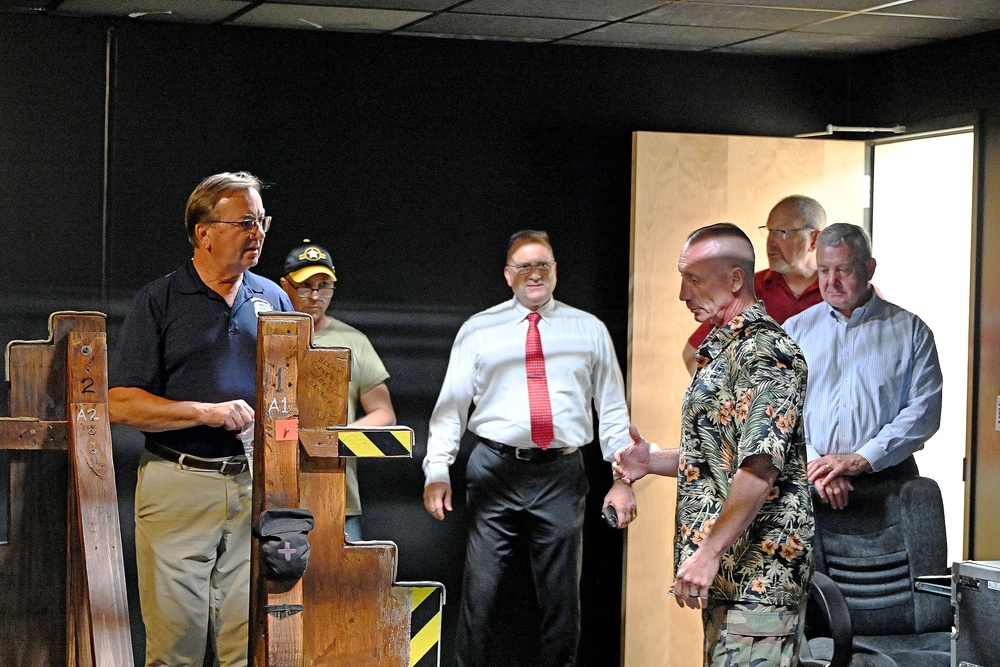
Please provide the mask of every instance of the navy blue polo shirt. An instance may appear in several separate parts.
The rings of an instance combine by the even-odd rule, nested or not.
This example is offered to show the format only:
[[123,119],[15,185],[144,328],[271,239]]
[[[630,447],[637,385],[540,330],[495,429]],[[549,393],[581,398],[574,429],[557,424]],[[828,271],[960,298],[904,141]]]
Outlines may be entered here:
[[[260,312],[294,310],[287,296],[274,281],[246,272],[232,308],[200,279],[191,260],[176,271],[147,285],[138,292],[120,332],[115,358],[109,369],[109,387],[135,387],[168,399],[215,403],[242,399],[255,408],[257,317]],[[222,457],[244,453],[237,434],[222,427],[196,426],[173,431],[146,433],[147,437],[183,453],[204,457]]]

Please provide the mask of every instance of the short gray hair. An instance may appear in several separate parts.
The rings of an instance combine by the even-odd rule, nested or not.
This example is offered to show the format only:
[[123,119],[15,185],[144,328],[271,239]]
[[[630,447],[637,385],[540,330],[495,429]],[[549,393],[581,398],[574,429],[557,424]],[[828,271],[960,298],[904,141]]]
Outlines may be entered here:
[[817,244],[830,247],[845,244],[850,250],[852,263],[857,266],[862,267],[866,266],[872,258],[871,242],[870,237],[866,230],[858,225],[843,223],[835,223],[822,230],[817,239]]
[[695,243],[713,239],[731,238],[737,240],[744,248],[744,252],[739,255],[726,258],[731,262],[731,266],[742,268],[752,286],[755,267],[755,257],[752,243],[746,233],[735,224],[727,222],[721,222],[698,228],[687,237],[685,245],[691,245]]
[[185,217],[185,224],[190,244],[196,247],[195,230],[197,224],[214,214],[214,207],[226,195],[235,191],[254,189],[259,193],[266,186],[260,179],[245,171],[234,172],[224,172],[207,177],[199,183],[189,197],[186,208]]
[[774,207],[774,209],[784,205],[794,205],[798,211],[800,219],[807,228],[821,230],[826,227],[827,219],[826,211],[818,201],[810,197],[802,195],[790,195],[780,200]]

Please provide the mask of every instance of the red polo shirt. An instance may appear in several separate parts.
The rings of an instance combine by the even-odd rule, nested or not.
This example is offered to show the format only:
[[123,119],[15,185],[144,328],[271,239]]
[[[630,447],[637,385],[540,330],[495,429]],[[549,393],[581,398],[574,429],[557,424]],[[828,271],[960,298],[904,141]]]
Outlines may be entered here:
[[[785,320],[822,301],[817,279],[798,296],[794,295],[781,274],[770,269],[766,269],[756,273],[754,277],[754,286],[756,298],[763,302],[768,315],[774,319],[778,324],[782,324]],[[687,341],[693,348],[697,349],[712,329],[712,323],[704,322],[692,335]]]

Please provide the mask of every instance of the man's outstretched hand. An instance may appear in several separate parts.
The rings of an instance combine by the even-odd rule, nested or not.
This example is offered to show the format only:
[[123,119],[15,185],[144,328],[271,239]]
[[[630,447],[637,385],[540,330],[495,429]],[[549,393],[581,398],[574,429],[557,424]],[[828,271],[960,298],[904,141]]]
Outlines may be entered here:
[[649,472],[650,462],[649,444],[643,439],[634,425],[630,425],[629,432],[633,443],[621,448],[615,452],[614,459],[612,466],[615,477],[619,478],[627,484],[631,484],[644,476]]

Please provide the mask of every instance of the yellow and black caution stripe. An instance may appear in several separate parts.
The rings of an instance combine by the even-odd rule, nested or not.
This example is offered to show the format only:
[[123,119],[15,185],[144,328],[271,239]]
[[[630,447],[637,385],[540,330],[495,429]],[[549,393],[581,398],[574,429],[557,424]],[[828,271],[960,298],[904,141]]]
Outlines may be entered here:
[[401,427],[388,427],[383,429],[373,428],[367,428],[360,430],[338,429],[339,451],[339,457],[408,457],[412,456],[413,436],[412,429]]
[[438,667],[440,663],[440,645],[442,609],[444,602],[444,588],[442,584],[434,583],[414,585],[411,589],[410,662],[410,667]]

